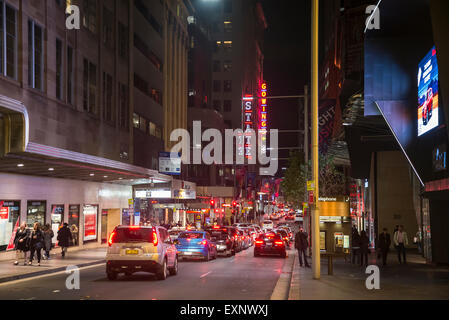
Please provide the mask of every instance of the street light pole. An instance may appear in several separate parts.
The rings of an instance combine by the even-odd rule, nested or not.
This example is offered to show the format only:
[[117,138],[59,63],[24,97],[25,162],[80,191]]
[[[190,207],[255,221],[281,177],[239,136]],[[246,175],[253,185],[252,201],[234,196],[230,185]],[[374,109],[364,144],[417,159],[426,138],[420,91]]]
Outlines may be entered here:
[[318,22],[319,18],[319,0],[312,0],[312,34],[311,38],[312,42],[312,50],[311,55],[312,59],[311,84],[311,95],[312,117],[312,169],[314,185],[315,185],[314,198],[314,203],[311,216],[312,220],[312,257],[313,279],[320,279],[320,238],[319,221],[320,217],[319,204],[319,170],[318,147],[319,143],[318,136],[318,84],[318,59],[319,47],[318,42],[319,30],[319,26]]

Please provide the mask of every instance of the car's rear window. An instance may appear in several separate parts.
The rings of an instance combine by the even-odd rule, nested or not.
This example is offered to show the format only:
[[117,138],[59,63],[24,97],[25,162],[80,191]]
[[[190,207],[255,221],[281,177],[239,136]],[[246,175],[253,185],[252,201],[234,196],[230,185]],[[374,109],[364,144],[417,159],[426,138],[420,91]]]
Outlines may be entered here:
[[228,238],[228,234],[227,231],[214,230],[210,230],[209,232],[211,236],[211,240],[213,241],[222,240],[226,240]]
[[120,243],[133,242],[151,242],[153,241],[152,237],[153,233],[151,228],[119,228],[117,229],[116,230],[116,236],[114,242]]
[[202,233],[188,232],[184,232],[180,234],[178,238],[195,239],[201,239],[203,238],[203,234]]

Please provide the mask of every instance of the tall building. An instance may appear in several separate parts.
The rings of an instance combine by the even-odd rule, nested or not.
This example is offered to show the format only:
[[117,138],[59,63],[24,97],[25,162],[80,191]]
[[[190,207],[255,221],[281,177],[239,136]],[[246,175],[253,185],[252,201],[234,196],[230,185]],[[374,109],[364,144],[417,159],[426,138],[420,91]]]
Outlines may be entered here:
[[157,173],[158,150],[163,150],[162,129],[165,125],[162,103],[164,59],[164,2],[152,1],[150,9],[147,1],[75,0],[69,2],[79,7],[81,12],[80,30],[66,30],[66,1],[37,1],[1,0],[0,5],[0,187],[0,259],[4,256],[13,231],[19,222],[49,224],[56,230],[61,222],[67,222],[79,229],[79,244],[83,246],[95,245],[105,241],[112,228],[119,223],[129,223],[132,209],[128,200],[133,198],[132,185],[150,181],[154,184],[171,182],[173,178]]

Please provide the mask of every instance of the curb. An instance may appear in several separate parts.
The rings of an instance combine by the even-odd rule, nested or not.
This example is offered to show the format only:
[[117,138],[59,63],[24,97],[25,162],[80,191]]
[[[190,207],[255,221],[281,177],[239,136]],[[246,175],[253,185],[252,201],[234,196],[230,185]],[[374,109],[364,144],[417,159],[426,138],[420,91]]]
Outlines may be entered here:
[[295,264],[294,263],[296,259],[296,254],[297,250],[293,250],[295,251],[291,255],[290,253],[286,262],[283,267],[282,272],[277,282],[274,290],[271,296],[270,300],[289,300],[290,287],[292,279],[293,269]]
[[288,300],[300,300],[300,270],[298,262],[298,258],[297,260],[296,258],[297,255],[295,253],[295,258],[293,263],[291,280],[290,283],[290,287],[289,291]]
[[[54,268],[51,269],[34,272],[18,275],[10,276],[2,278],[0,278],[0,283],[4,283],[23,279],[32,278],[38,276],[55,273],[66,270],[66,268],[70,265],[66,265],[66,266]],[[96,265],[100,265],[106,262],[105,260],[97,260],[99,261],[88,262],[90,263],[77,264],[77,267],[86,267]]]

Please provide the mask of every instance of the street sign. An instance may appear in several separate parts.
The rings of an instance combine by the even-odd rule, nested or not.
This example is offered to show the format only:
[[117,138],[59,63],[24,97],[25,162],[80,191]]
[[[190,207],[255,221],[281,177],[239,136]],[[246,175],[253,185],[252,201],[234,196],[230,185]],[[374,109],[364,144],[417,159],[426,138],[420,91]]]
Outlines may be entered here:
[[309,204],[313,204],[314,202],[314,195],[313,191],[309,191]]
[[307,181],[307,191],[315,191],[315,182],[313,181]]

